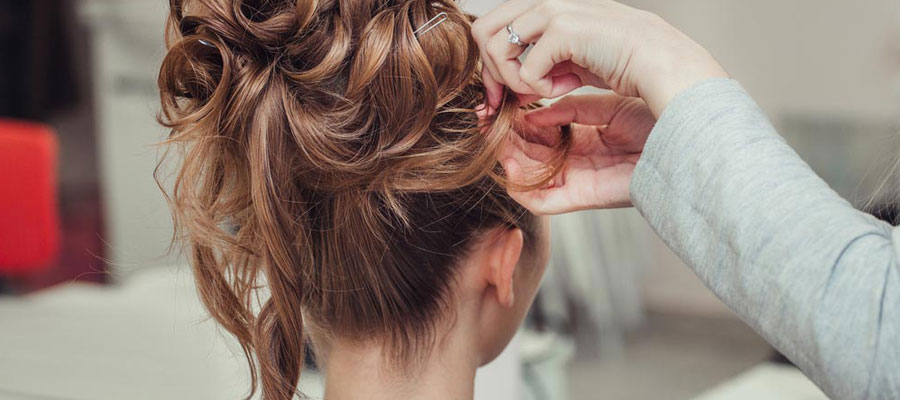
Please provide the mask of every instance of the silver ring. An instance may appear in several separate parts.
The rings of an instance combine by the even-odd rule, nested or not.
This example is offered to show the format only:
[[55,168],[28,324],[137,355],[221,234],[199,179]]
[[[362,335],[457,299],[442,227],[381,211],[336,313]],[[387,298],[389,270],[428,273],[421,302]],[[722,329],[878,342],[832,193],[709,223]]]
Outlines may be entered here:
[[514,44],[521,47],[526,45],[525,43],[521,42],[520,37],[513,29],[511,24],[509,24],[506,28],[509,34],[507,41],[512,44]]

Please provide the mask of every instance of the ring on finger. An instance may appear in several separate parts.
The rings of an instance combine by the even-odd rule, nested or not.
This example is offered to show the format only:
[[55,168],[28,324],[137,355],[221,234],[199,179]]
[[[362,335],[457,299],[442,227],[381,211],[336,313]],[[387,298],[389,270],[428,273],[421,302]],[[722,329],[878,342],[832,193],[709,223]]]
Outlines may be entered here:
[[513,24],[509,24],[506,28],[509,34],[507,41],[512,44],[514,44],[521,47],[525,46],[528,44],[522,42],[520,36],[513,30],[512,25]]

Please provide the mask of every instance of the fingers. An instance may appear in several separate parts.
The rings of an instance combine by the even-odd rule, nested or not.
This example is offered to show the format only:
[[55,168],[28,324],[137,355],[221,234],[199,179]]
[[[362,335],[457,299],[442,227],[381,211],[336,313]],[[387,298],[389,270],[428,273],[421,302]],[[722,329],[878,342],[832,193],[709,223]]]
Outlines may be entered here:
[[483,66],[482,71],[482,79],[486,90],[488,115],[492,115],[494,110],[498,109],[502,101],[503,91],[503,85],[494,78],[492,73],[487,68]]
[[[472,28],[473,35],[480,48],[482,61],[484,68],[500,86],[507,83],[498,69],[493,57],[488,51],[491,39],[500,32],[505,32],[507,24],[531,7],[535,0],[511,0],[501,4],[500,6],[476,20]],[[495,86],[487,88],[490,105],[494,108],[499,108],[502,97],[502,90],[497,90]],[[519,47],[508,42],[506,46]]]
[[496,67],[487,54],[487,53],[483,48],[481,52],[483,80],[487,93],[488,103],[491,108],[498,109],[500,108],[503,97],[503,89],[504,85],[503,81],[499,79],[500,75],[496,68]]
[[624,164],[598,171],[564,171],[551,186],[534,190],[522,191],[516,190],[515,185],[525,186],[539,177],[531,160],[519,153],[501,161],[509,181],[514,185],[508,190],[509,195],[517,202],[536,215],[552,215],[590,209],[631,207],[630,184],[634,166],[630,164]]
[[[570,60],[571,61],[564,61],[555,65],[549,75],[556,77],[569,74],[578,76],[583,86],[591,86],[603,89],[609,89],[609,86],[600,78],[585,68],[578,65]],[[559,93],[557,96],[562,95],[566,93]]]
[[581,78],[575,74],[552,75],[552,72],[550,77],[551,81],[551,87],[550,94],[545,98],[554,99],[569,93],[585,85]]
[[554,67],[538,85],[544,85],[548,87],[534,86],[523,80],[521,73],[522,65],[518,58],[524,48],[508,43],[505,36],[500,39],[498,33],[498,38],[494,39],[489,46],[496,49],[495,53],[501,53],[506,49],[514,49],[504,53],[506,58],[502,59],[494,58],[490,63],[502,76],[498,80],[486,64],[482,71],[484,80],[489,98],[489,103],[496,109],[502,99],[502,92],[504,84],[509,87],[519,95],[520,103],[527,104],[545,98],[555,98],[569,93],[585,85],[583,78],[572,67],[570,62],[564,62]]
[[[528,48],[527,44],[535,43],[543,33],[549,20],[546,10],[542,7],[533,7],[506,24],[503,28],[496,32],[487,45],[487,53],[506,84],[518,94],[534,94],[533,90],[523,82],[519,75],[521,64],[518,59]],[[523,46],[509,42],[510,34],[508,28],[515,32]]]
[[546,189],[536,191],[524,192],[508,191],[509,195],[516,201],[535,215],[556,215],[574,211],[587,209],[590,207],[572,207],[564,191],[560,189]]
[[473,34],[476,40],[479,44],[483,44],[498,31],[505,28],[507,24],[526,11],[534,4],[535,0],[509,0],[477,19],[473,26]]
[[551,72],[558,63],[571,60],[571,54],[569,51],[567,42],[561,40],[556,36],[545,34],[534,46],[525,60],[520,67],[519,74],[520,79],[536,93],[547,98],[553,98],[554,94],[559,95],[561,90],[557,88],[557,93],[554,93],[554,84]]
[[[597,126],[574,124],[572,133],[575,137],[572,146],[586,149],[588,153],[570,153],[558,174],[548,186],[534,188],[534,184],[546,179],[547,169],[560,154],[554,143],[558,143],[558,129],[548,129],[526,123],[518,134],[511,135],[499,157],[510,184],[507,189],[512,198],[535,214],[556,214],[586,209],[626,207],[630,205],[629,187],[635,164],[640,156],[640,152],[623,152],[600,142]],[[560,110],[577,109],[577,102],[566,100]],[[586,118],[577,118],[579,111],[565,120]],[[589,141],[579,145],[579,137]],[[557,132],[556,138],[548,132]],[[636,103],[623,101],[627,105]],[[587,117],[588,121],[598,121]],[[588,142],[595,143],[589,147]]]
[[[571,71],[561,71],[553,74],[554,65],[561,61],[569,60],[564,55],[569,53],[565,42],[544,37],[547,28],[553,16],[555,8],[536,6],[540,0],[512,0],[502,4],[496,9],[478,19],[473,26],[473,34],[481,52],[489,105],[495,108],[499,108],[503,92],[496,87],[504,85],[521,95],[538,95],[545,98],[558,97],[584,85],[583,79]],[[537,42],[523,65],[518,59],[526,50],[528,46],[520,46],[509,42],[510,33],[506,27],[511,27],[522,43],[532,43]]]
[[[515,158],[510,158],[505,160],[501,163],[505,171],[508,180],[514,185],[524,186],[528,182],[528,178],[525,176],[525,172],[519,162]],[[533,213],[540,214],[539,210],[541,204],[535,191],[529,191],[523,192],[512,190],[508,190],[509,195],[517,202]]]
[[528,142],[540,144],[548,147],[555,148],[563,138],[562,130],[557,126],[544,126],[533,124],[526,120],[522,120],[516,130],[519,136],[524,140]]
[[527,113],[524,118],[525,126],[532,125],[545,128],[572,124],[572,149],[597,154],[613,154],[617,153],[640,154],[656,122],[651,110],[645,102],[637,98],[623,97],[613,94],[595,95],[569,96],[550,106]]
[[541,126],[559,126],[574,123],[599,126],[609,124],[612,119],[621,109],[625,105],[636,100],[612,94],[587,95],[569,96],[562,99],[548,107],[535,110],[526,114],[525,119],[529,122]]
[[543,164],[549,162],[557,157],[559,153],[556,148],[552,147],[553,145],[547,142],[554,140],[552,137],[542,138],[536,138],[532,132],[532,138],[518,135],[511,135],[510,138],[512,148],[507,151],[507,154],[519,154],[523,155],[532,161]]
[[[548,215],[559,214],[583,207],[572,207],[571,202],[566,195],[564,189],[559,187],[525,191],[517,191],[509,188],[508,193],[511,198],[534,214],[539,215]],[[534,171],[536,170],[530,164],[522,165],[522,158],[509,158],[502,162],[507,177],[513,185],[518,185],[523,186],[534,181],[538,176]]]
[[512,198],[530,211],[536,214],[548,214],[547,206],[544,201],[546,194],[545,190],[518,191],[513,189],[517,186],[524,187],[529,185],[542,178],[540,170],[541,164],[529,158],[522,151],[514,151],[509,157],[501,161],[503,167],[507,178],[511,184],[510,189],[507,191]]
[[523,82],[519,76],[519,71],[521,64],[518,59],[525,51],[528,46],[521,46],[508,42],[509,33],[504,29],[499,31],[491,38],[486,47],[491,66],[492,64],[499,75],[495,77],[515,92],[521,94],[532,94],[534,93],[530,87]]
[[[533,44],[539,41],[545,30],[550,20],[551,14],[548,13],[545,7],[532,7],[506,24],[512,27],[514,32],[519,36],[521,42],[527,44]],[[504,25],[504,33],[506,31]]]
[[505,171],[510,184],[508,192],[513,199],[535,214],[554,214],[569,211],[571,201],[563,194],[565,183],[563,174],[558,175],[549,186],[540,189],[520,191],[516,188],[526,188],[546,178],[547,168],[547,163],[558,154],[555,149],[514,137],[512,143],[504,153],[501,163]]

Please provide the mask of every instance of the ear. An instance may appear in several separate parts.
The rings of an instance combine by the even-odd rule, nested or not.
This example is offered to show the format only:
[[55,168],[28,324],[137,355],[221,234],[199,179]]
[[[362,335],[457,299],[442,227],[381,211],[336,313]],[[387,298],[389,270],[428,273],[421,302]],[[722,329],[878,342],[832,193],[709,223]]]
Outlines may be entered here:
[[487,280],[496,290],[498,303],[504,307],[510,308],[514,303],[514,274],[524,246],[524,237],[521,229],[510,229],[502,228],[492,235],[487,247]]

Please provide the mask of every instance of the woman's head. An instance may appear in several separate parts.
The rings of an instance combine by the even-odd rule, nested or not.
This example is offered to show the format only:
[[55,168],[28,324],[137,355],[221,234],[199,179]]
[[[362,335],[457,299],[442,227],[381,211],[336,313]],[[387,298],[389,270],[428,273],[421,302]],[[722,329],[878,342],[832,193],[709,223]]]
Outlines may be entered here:
[[[519,111],[515,101],[508,101],[490,121],[481,121],[473,110],[483,102],[483,89],[477,76],[477,48],[469,32],[470,20],[451,0],[170,0],[169,50],[161,70],[162,122],[172,130],[167,142],[183,150],[181,165],[170,194],[175,219],[186,239],[202,300],[216,320],[238,337],[250,361],[258,364],[264,393],[271,399],[290,398],[302,365],[305,326],[328,339],[381,343],[392,351],[393,362],[409,362],[434,343],[441,322],[452,318],[460,297],[479,290],[494,294],[497,306],[483,306],[484,318],[513,321],[485,332],[484,353],[494,353],[505,344],[526,309],[546,260],[542,223],[512,201],[504,191],[496,155],[515,127]],[[414,30],[442,11],[448,19],[417,39]],[[270,296],[259,300],[257,289],[265,286]],[[509,302],[512,291],[525,297]]]

